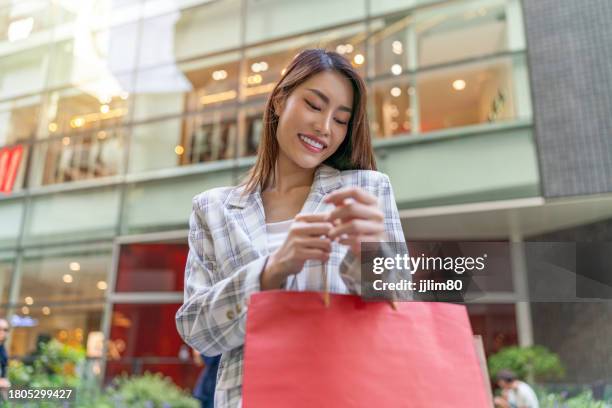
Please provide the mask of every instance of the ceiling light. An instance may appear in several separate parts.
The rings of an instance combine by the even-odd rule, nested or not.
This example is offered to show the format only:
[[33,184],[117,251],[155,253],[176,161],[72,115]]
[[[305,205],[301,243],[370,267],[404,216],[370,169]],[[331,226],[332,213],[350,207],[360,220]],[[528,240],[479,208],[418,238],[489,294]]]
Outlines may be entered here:
[[74,128],[77,128],[83,126],[85,122],[84,118],[80,117],[75,117],[77,118],[73,118],[70,122],[70,126]]
[[73,278],[72,275],[68,274],[64,274],[62,280],[63,278],[64,283],[71,283],[73,282]]
[[258,74],[256,74],[247,77],[247,84],[250,85],[256,85],[261,83],[262,81],[262,76]]
[[461,79],[458,79],[454,81],[452,85],[455,90],[459,91],[465,89],[466,85],[466,83],[465,81]]
[[360,65],[364,63],[365,59],[363,55],[361,54],[356,54],[353,59],[354,63],[358,65]]
[[395,75],[399,75],[402,73],[402,69],[401,65],[397,64],[393,64],[391,68],[391,72]]
[[70,270],[73,271],[79,271],[80,269],[80,264],[77,262],[71,262],[69,265]]
[[217,70],[212,73],[212,78],[217,81],[227,78],[227,71],[223,70]]
[[104,281],[100,281],[98,282],[97,283],[97,288],[100,290],[106,290],[107,288],[108,287],[106,282]]
[[182,155],[184,152],[184,147],[180,145],[177,145],[174,150],[177,155]]
[[401,94],[401,89],[398,87],[393,87],[392,89],[391,87],[390,94],[394,97],[399,97]]
[[49,315],[51,313],[51,309],[47,306],[44,306],[42,309],[42,313],[45,315]]
[[397,40],[392,42],[392,52],[398,55],[402,54],[403,50],[403,46],[401,42]]

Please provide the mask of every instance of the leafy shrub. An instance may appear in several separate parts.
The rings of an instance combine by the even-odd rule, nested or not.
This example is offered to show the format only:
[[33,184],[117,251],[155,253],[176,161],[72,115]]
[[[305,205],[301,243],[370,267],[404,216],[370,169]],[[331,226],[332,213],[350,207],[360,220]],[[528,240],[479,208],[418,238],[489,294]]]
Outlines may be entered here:
[[557,354],[551,352],[546,348],[542,346],[521,347],[514,346],[503,349],[488,358],[488,364],[489,372],[493,381],[500,369],[510,369],[520,378],[531,381],[542,381],[559,379],[564,376],[565,371]]

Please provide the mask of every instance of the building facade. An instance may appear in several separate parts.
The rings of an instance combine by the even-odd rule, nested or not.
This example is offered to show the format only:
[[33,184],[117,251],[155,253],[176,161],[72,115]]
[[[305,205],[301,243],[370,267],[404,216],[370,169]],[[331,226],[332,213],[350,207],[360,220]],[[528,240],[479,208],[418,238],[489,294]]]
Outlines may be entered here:
[[[609,144],[592,122],[588,140],[576,143],[567,127],[560,142],[562,103],[556,111],[545,97],[561,90],[546,81],[561,67],[550,53],[550,30],[565,17],[547,18],[540,2],[512,0],[437,1],[430,0],[280,1],[276,0],[162,1],[154,0],[30,1],[0,1],[0,270],[0,314],[11,315],[15,326],[9,351],[19,357],[32,352],[39,336],[46,335],[86,347],[91,358],[100,360],[99,372],[109,378],[120,372],[163,371],[184,387],[192,384],[198,372],[174,327],[174,313],[182,301],[187,225],[193,195],[216,186],[235,184],[254,161],[260,137],[265,99],[291,59],[303,48],[322,47],[343,53],[367,80],[369,96],[368,110],[379,169],[391,177],[407,240],[450,239],[520,241],[612,217],[609,178],[604,175],[587,188],[568,187],[567,178],[580,173],[573,186],[582,186],[596,168],[568,162],[560,144],[577,153],[586,144],[610,175]],[[483,335],[487,352],[512,344],[552,343],[537,328],[541,314],[517,295],[529,282],[529,274],[514,266],[510,283],[489,289],[484,300],[468,306],[474,330]],[[600,1],[599,16],[611,11]],[[604,372],[595,368],[590,372],[594,378]]]

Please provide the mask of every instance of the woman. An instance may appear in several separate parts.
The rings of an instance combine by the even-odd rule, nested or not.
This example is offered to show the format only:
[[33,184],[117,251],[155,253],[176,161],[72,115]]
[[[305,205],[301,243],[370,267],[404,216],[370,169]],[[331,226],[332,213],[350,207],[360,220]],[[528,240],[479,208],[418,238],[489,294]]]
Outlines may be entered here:
[[340,54],[312,48],[296,56],[271,94],[264,113],[264,130],[256,162],[245,180],[237,187],[214,188],[195,197],[190,222],[189,244],[190,250],[186,266],[185,301],[176,316],[178,331],[187,343],[205,355],[222,354],[215,397],[215,407],[236,407],[241,405],[242,364],[246,316],[249,296],[256,291],[279,289],[322,291],[322,263],[327,265],[329,291],[337,293],[359,293],[360,241],[388,241],[405,243],[392,189],[387,176],[377,171],[366,116],[366,91],[364,82],[350,64]]

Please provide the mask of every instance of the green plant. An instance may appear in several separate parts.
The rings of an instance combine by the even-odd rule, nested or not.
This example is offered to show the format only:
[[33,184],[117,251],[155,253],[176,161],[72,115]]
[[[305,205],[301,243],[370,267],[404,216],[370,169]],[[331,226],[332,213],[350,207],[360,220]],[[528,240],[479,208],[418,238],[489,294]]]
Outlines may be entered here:
[[568,398],[556,393],[548,393],[539,389],[538,396],[540,408],[557,408],[561,407],[566,408],[606,408],[610,406],[604,401],[597,401],[593,399],[591,391],[584,391],[573,397]]
[[[170,379],[159,374],[146,373],[142,376],[123,376],[115,378],[110,387],[102,392],[96,380],[83,375],[85,370],[85,354],[83,348],[74,348],[53,340],[41,346],[40,351],[29,364],[13,361],[9,370],[9,378],[14,387],[35,388],[71,388],[75,390],[76,399],[70,406],[76,408],[195,408],[199,407],[199,403],[188,394],[175,385]],[[51,402],[19,403],[4,404],[0,403],[0,408],[26,407],[47,408],[63,407],[63,403]]]
[[44,387],[49,388],[77,388],[80,383],[78,371],[85,358],[85,351],[81,348],[76,348],[65,345],[55,340],[52,340],[47,343],[40,346],[40,353],[34,357],[31,365],[27,365],[21,362],[16,362],[12,363],[9,371],[9,379],[13,385],[34,388],[40,388]]
[[501,369],[509,369],[516,373],[519,378],[526,379],[530,382],[559,379],[564,376],[565,371],[557,354],[551,352],[543,346],[520,347],[512,346],[501,350],[497,353],[488,358],[488,364],[489,372],[493,380]]
[[114,405],[114,407],[137,408],[199,408],[199,403],[188,394],[179,388],[168,378],[163,376],[159,373],[153,374],[147,372],[142,376],[135,376],[129,377],[125,376],[117,377],[107,391],[108,398]]

